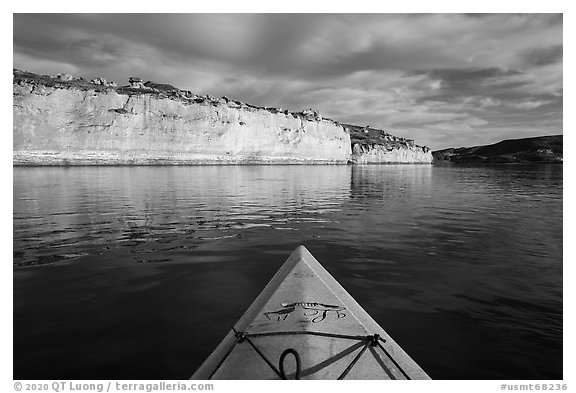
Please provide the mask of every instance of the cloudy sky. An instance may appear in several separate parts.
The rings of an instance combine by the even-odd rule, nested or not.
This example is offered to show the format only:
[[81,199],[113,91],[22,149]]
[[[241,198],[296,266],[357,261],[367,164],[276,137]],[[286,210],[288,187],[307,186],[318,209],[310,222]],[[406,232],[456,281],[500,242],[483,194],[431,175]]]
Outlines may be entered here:
[[557,14],[472,14],[177,14],[13,14],[13,67],[42,74],[67,73],[88,78],[101,77],[126,85],[129,75],[166,83],[200,94],[224,95],[260,106],[273,106],[293,110],[317,108],[323,116],[343,122],[386,129],[396,135],[412,138],[435,149],[493,143],[503,139],[556,134],[562,134],[563,72],[563,17]]

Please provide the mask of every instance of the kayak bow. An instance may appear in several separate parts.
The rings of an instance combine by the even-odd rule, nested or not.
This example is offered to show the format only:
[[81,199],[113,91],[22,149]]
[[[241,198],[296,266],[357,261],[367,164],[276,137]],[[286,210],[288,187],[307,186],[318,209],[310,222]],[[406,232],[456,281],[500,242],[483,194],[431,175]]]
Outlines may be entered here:
[[405,379],[429,379],[428,375],[417,365],[320,264],[304,246],[298,246],[255,300],[214,351],[193,375],[191,379]]

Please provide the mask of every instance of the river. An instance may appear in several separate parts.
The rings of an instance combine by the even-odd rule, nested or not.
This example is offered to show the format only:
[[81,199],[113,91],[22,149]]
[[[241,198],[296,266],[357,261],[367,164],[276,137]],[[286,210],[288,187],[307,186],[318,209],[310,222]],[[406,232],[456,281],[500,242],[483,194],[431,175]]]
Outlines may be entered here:
[[282,166],[112,167],[13,168],[14,379],[187,379],[211,352],[296,246],[304,245],[433,379],[562,379],[563,330],[562,255],[563,166],[557,165],[432,166],[420,165],[322,166]]

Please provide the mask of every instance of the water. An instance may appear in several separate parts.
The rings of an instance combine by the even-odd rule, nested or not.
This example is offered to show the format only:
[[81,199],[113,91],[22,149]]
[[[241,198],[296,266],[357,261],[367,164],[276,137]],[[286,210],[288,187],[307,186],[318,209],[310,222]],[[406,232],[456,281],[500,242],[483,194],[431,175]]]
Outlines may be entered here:
[[297,245],[303,243],[405,350],[435,379],[562,379],[562,165],[511,165],[471,167],[403,166],[265,166],[14,168],[14,260],[14,379],[187,379],[213,349]]

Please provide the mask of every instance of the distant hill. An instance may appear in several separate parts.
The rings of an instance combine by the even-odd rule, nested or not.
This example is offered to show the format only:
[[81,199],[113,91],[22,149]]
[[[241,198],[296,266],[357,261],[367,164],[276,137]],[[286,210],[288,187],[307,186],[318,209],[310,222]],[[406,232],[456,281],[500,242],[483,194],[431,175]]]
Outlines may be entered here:
[[547,136],[528,138],[505,140],[494,144],[488,145],[471,147],[451,148],[435,151],[432,152],[435,163],[447,162],[458,163],[563,163],[563,135],[555,135],[553,136]]

